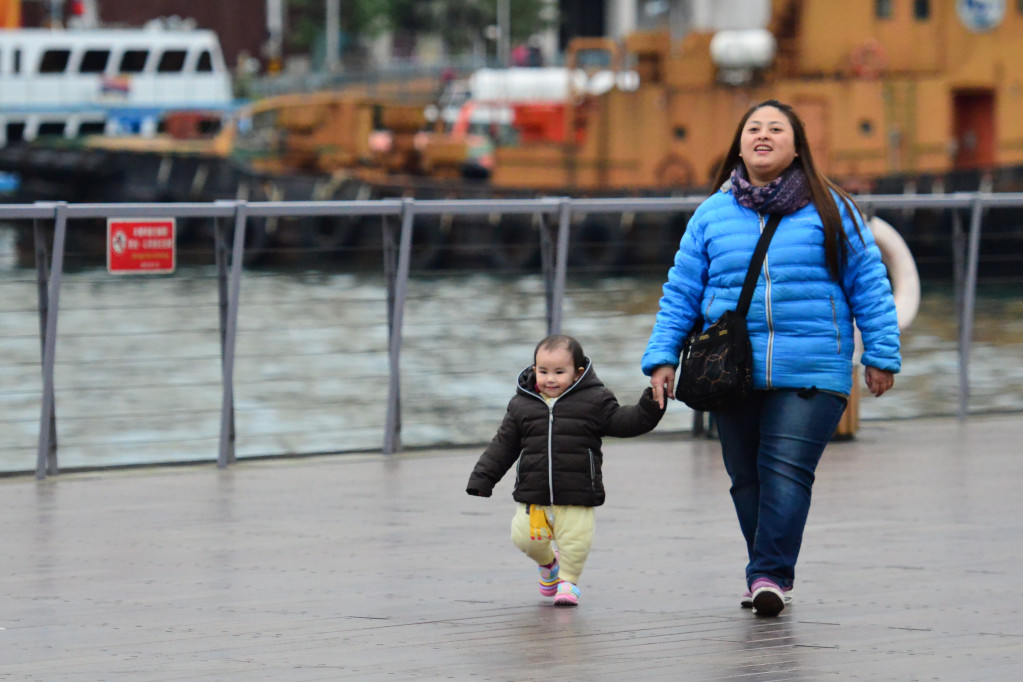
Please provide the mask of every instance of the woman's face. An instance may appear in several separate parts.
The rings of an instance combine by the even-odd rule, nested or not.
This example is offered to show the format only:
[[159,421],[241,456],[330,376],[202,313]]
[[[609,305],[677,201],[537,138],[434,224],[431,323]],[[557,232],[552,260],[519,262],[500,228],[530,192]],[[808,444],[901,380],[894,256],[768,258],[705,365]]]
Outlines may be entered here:
[[754,111],[747,120],[741,134],[740,145],[740,155],[744,163],[751,183],[758,186],[765,185],[779,176],[792,162],[796,156],[793,128],[787,116],[774,106],[764,106]]

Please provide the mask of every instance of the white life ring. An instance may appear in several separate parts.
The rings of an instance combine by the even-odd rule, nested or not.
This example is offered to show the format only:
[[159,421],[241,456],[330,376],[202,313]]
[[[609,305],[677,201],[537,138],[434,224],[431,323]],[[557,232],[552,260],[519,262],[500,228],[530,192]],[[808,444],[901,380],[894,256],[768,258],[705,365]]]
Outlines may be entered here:
[[887,222],[875,216],[870,219],[869,226],[879,248],[891,282],[897,315],[899,328],[904,329],[909,327],[919,310],[920,298],[920,282],[917,267],[908,246],[896,230]]
[[[868,221],[868,225],[873,235],[887,270],[892,289],[899,329],[909,328],[919,309],[920,299],[920,283],[918,270],[912,255],[906,243],[892,225],[875,216]],[[857,363],[863,349],[861,336],[858,327],[855,334],[856,351],[854,359]]]

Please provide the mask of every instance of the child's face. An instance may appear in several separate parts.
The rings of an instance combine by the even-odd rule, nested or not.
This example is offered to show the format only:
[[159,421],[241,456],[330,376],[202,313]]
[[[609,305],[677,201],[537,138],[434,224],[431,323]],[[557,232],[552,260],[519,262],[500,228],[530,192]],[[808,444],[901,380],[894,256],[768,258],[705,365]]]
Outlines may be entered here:
[[537,351],[534,368],[538,389],[545,396],[549,398],[557,398],[567,390],[576,380],[581,373],[583,368],[574,368],[571,353],[565,348],[546,349],[542,348]]

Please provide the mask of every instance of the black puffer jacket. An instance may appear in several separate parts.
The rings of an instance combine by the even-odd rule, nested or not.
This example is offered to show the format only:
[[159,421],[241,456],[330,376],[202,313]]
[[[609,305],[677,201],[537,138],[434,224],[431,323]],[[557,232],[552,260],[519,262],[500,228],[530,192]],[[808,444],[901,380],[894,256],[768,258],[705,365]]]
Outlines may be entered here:
[[549,505],[601,506],[605,500],[601,469],[602,461],[602,436],[633,437],[650,431],[659,423],[664,411],[652,397],[651,388],[645,390],[637,405],[623,407],[597,377],[588,358],[583,376],[550,406],[536,390],[536,377],[530,366],[519,375],[516,394],[509,402],[506,414],[495,436],[478,461],[469,479],[467,490],[469,494],[489,497],[497,483],[518,459],[518,464],[513,498],[522,503]]

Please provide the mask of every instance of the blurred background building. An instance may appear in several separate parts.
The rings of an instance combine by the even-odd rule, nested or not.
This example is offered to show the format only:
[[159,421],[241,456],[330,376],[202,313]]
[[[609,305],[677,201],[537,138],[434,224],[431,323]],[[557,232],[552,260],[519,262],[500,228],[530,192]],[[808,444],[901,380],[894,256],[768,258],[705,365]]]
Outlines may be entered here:
[[0,17],[15,12],[24,27],[140,26],[159,17],[217,31],[227,63],[234,69],[258,73],[358,70],[387,67],[399,63],[431,64],[470,59],[476,63],[509,64],[515,60],[514,49],[530,48],[534,60],[553,65],[570,39],[580,36],[607,36],[618,39],[635,30],[669,27],[676,38],[691,30],[766,27],[770,13],[771,0],[388,0],[237,0],[213,2],[193,0],[0,0]]

